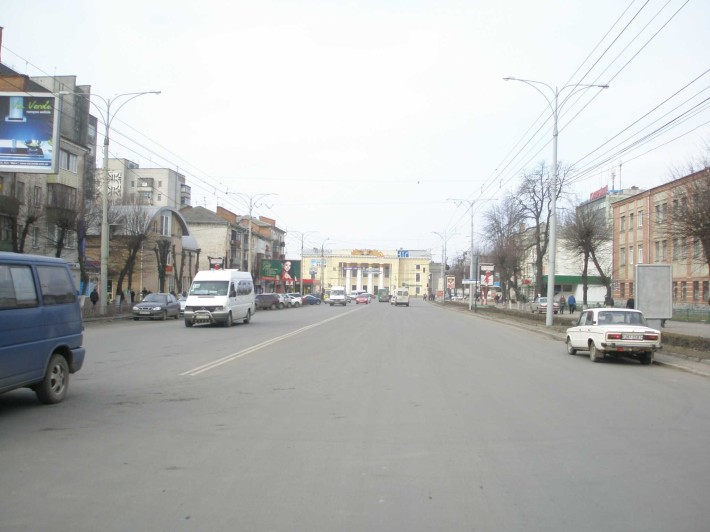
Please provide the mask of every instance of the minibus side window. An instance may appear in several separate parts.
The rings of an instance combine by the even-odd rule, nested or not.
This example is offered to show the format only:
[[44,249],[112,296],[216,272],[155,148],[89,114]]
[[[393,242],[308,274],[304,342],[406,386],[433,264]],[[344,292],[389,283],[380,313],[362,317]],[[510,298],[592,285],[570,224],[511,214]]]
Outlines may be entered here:
[[42,293],[45,305],[64,304],[71,303],[76,300],[76,296],[72,281],[66,269],[62,267],[48,266],[37,266],[37,271],[39,276]]
[[0,265],[0,309],[8,309],[26,307],[34,307],[38,305],[38,300],[31,269],[29,266],[7,265]]

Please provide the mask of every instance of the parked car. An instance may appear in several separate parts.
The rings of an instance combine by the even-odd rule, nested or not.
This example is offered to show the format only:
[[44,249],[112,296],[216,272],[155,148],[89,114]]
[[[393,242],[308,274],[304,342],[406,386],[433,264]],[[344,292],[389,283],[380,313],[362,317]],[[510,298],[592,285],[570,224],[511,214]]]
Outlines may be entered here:
[[175,296],[169,293],[150,293],[140,302],[135,304],[132,309],[133,319],[137,321],[142,318],[152,319],[157,318],[165,320],[169,317],[179,318],[180,310],[180,304]]
[[356,304],[361,304],[359,303],[368,304],[370,303],[370,295],[366,293],[360,293],[355,299]]
[[648,327],[641,311],[628,309],[597,308],[583,311],[580,316],[576,326],[567,329],[566,344],[568,354],[573,355],[578,351],[588,351],[590,358],[593,362],[599,362],[606,357],[631,356],[638,358],[641,364],[647,365],[653,362],[654,352],[662,348],[660,331]]
[[298,293],[288,293],[287,295],[291,300],[291,305],[294,307],[299,307],[303,304],[301,295]]
[[292,301],[290,297],[286,294],[284,293],[278,293],[276,294],[280,301],[280,305],[279,308],[290,308],[292,305]]
[[282,303],[278,295],[274,293],[265,293],[261,294],[257,294],[255,298],[256,309],[272,309],[283,308]]
[[[534,313],[538,313],[542,314],[547,312],[547,297],[540,297],[535,300],[531,305],[531,311]],[[557,315],[560,309],[559,303],[555,302],[553,304],[553,313]]]
[[302,296],[303,305],[320,305],[321,303],[321,299],[313,295],[309,294]]

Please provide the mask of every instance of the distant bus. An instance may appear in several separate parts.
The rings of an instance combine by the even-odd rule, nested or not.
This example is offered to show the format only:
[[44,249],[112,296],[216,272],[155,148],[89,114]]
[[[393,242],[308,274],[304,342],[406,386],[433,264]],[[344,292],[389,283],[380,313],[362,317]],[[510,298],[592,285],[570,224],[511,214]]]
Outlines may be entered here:
[[389,290],[386,288],[380,288],[377,295],[378,302],[388,302],[390,301],[390,297]]

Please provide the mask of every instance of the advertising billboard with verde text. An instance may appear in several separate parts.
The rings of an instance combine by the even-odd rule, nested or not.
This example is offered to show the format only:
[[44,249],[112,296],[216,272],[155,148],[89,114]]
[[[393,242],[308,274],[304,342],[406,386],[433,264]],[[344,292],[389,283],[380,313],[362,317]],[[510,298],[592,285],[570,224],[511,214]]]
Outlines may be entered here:
[[9,172],[38,173],[57,173],[59,111],[56,97],[50,93],[17,93],[0,92],[0,171]]

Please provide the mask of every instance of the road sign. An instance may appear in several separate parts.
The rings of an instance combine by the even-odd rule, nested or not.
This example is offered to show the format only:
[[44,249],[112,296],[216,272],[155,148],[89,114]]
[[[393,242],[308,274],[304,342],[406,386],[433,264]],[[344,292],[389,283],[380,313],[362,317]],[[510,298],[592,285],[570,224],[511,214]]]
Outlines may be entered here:
[[398,250],[397,252],[398,258],[409,258],[409,250]]

